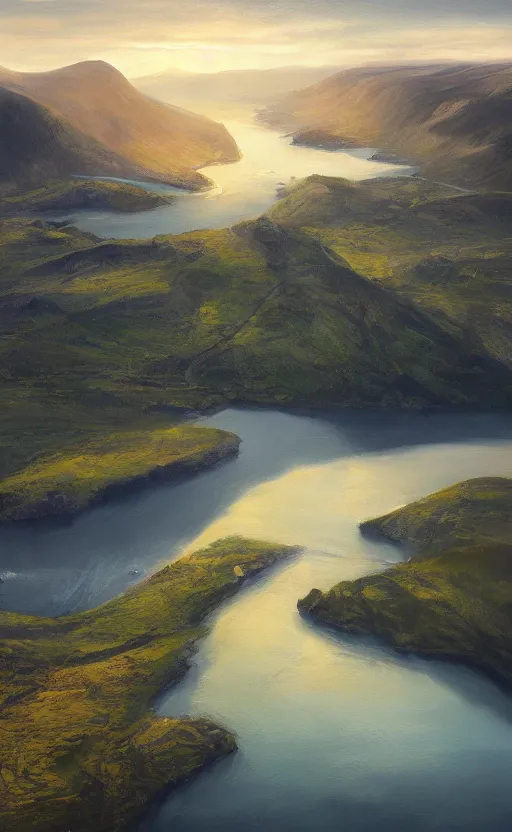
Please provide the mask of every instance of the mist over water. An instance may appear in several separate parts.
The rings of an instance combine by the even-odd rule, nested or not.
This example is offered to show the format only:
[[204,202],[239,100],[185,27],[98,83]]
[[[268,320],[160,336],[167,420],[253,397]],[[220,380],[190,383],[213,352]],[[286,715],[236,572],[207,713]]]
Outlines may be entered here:
[[[243,220],[260,216],[275,200],[278,186],[289,182],[292,176],[299,179],[314,173],[360,180],[377,176],[389,176],[412,171],[407,167],[370,161],[373,149],[364,149],[330,152],[292,145],[291,140],[277,131],[260,126],[248,120],[227,122],[226,127],[235,139],[243,154],[242,159],[234,164],[206,167],[200,170],[217,184],[210,193],[178,194],[171,205],[131,214],[102,211],[83,211],[65,215],[79,228],[105,238],[124,238],[151,237],[161,234],[179,233],[208,228],[222,228]],[[177,189],[168,186],[145,184],[149,190],[164,191],[177,195]]]

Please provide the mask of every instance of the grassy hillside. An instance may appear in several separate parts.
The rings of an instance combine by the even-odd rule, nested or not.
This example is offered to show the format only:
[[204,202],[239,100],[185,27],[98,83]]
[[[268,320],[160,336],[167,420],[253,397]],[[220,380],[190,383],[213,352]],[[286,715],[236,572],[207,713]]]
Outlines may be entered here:
[[0,612],[0,675],[1,683],[0,756],[3,764],[0,779],[0,825],[7,832],[111,832],[134,820],[157,795],[188,778],[208,764],[236,749],[235,737],[207,719],[162,719],[149,709],[157,693],[184,675],[196,641],[206,633],[202,620],[220,602],[236,593],[247,579],[296,551],[290,547],[239,538],[227,538],[185,557],[105,605],[78,615],[50,619]]
[[512,480],[500,478],[483,478],[460,483],[383,517],[360,524],[362,533],[381,536],[406,547],[412,559],[380,574],[340,583],[325,593],[315,588],[298,605],[300,610],[319,621],[351,633],[376,635],[400,650],[468,664],[483,670],[508,686],[512,685],[512,646],[510,640],[512,619]]
[[72,229],[54,229],[40,221],[6,220],[1,231],[2,281],[2,385],[5,458],[15,460],[20,451],[14,436],[24,435],[24,449],[44,440],[52,424],[65,440],[67,428],[81,430],[84,423],[109,425],[113,430],[120,421],[145,419],[163,407],[202,408],[229,401],[271,403],[371,406],[506,405],[510,389],[509,375],[494,362],[471,357],[456,339],[382,287],[341,265],[310,236],[281,229],[264,219],[229,230],[193,233],[138,243],[100,241]]
[[152,430],[124,431],[81,442],[76,446],[31,463],[20,472],[0,480],[0,521],[27,519],[56,516],[72,516],[91,504],[110,495],[118,494],[142,484],[200,470],[236,453],[241,442],[236,435],[223,431],[182,425],[174,428]]
[[102,180],[53,180],[49,179],[34,189],[26,190],[17,183],[0,187],[0,215],[9,216],[29,211],[34,213],[52,211],[63,212],[84,210],[106,210],[122,212],[133,212],[150,209],[172,203],[174,197],[170,194],[150,191],[127,183]]
[[342,140],[392,151],[418,162],[429,174],[462,184],[482,183],[512,191],[512,121],[512,64],[361,68],[344,71],[296,93],[291,93],[264,113],[265,121],[302,133],[313,128],[322,131],[324,141]]
[[370,278],[379,280],[403,298],[413,303],[465,344],[468,350],[500,360],[512,367],[512,196],[501,192],[463,193],[416,178],[383,179],[357,183],[335,178],[312,176],[284,190],[284,196],[268,213],[273,220],[291,228],[304,228],[354,270]]
[[[0,85],[22,94],[47,108],[54,116],[67,122],[78,132],[98,142],[104,149],[121,158],[132,171],[131,178],[148,178],[199,189],[210,184],[197,170],[201,166],[238,160],[239,152],[234,141],[223,126],[205,117],[170,107],[146,97],[138,91],[113,67],[101,61],[89,61],[45,73],[6,73],[0,77]],[[93,171],[74,169],[73,173],[88,173]]]
[[[507,333],[497,349],[501,321],[508,320],[510,306],[504,283],[500,294],[477,274],[473,293],[461,282],[429,289],[430,306],[422,299],[412,304],[402,276],[431,254],[434,230],[441,228],[445,245],[461,254],[464,240],[474,254],[485,237],[488,265],[490,243],[503,250],[508,201],[494,196],[490,202],[453,198],[447,201],[415,180],[391,185],[381,182],[368,187],[315,177],[296,188],[271,212],[279,224],[264,218],[229,229],[159,237],[151,241],[104,241],[70,228],[57,228],[42,221],[13,218],[4,221],[0,233],[0,376],[0,491],[6,516],[23,516],[42,501],[32,487],[62,492],[52,486],[54,474],[97,452],[109,455],[112,441],[119,451],[139,433],[142,438],[181,420],[186,412],[233,403],[355,407],[511,407],[512,375],[500,352],[506,352]],[[294,227],[304,190],[317,225],[311,233]],[[394,275],[398,275],[393,290],[372,278],[385,261]],[[461,312],[453,315],[449,292],[456,292]],[[71,505],[79,507],[90,500],[71,496]],[[101,476],[89,491],[102,491]]]

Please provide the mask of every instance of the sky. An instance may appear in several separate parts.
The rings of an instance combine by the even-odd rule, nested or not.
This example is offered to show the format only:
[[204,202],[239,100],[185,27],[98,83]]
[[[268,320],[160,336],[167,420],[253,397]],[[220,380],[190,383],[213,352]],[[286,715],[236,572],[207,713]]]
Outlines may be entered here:
[[0,65],[20,71],[42,71],[86,59],[107,60],[131,78],[170,70],[201,72],[297,65],[345,67],[373,63],[392,63],[414,61],[491,61],[512,60],[512,0],[280,0],[83,0],[0,0]]

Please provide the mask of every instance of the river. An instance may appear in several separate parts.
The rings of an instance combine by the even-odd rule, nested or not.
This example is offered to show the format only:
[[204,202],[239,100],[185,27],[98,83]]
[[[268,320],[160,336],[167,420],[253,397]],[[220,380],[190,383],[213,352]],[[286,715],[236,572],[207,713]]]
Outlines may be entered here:
[[292,145],[290,138],[283,137],[278,131],[265,128],[248,120],[239,120],[225,124],[243,152],[242,160],[234,164],[202,168],[202,172],[217,184],[210,192],[189,194],[166,185],[144,184],[148,190],[172,193],[176,198],[172,204],[147,211],[125,214],[115,212],[86,210],[68,214],[54,214],[55,219],[68,218],[79,228],[105,238],[152,237],[159,234],[179,233],[206,228],[220,228],[260,215],[275,201],[277,188],[294,177],[302,178],[314,173],[348,178],[354,180],[413,172],[413,168],[371,161],[372,148],[330,152]]
[[384,568],[401,557],[395,548],[362,539],[356,524],[460,479],[480,475],[512,475],[512,423],[508,417],[471,414],[357,413],[302,415],[273,411],[227,409],[200,423],[236,431],[243,440],[239,457],[182,483],[165,485],[92,510],[65,528],[13,528],[0,531],[4,583],[0,588],[2,607],[52,614],[93,605],[111,596],[184,551],[233,532],[306,546],[304,553],[285,567],[273,570],[213,616],[211,634],[201,643],[194,667],[180,684],[160,700],[161,714],[210,714],[238,734],[241,750],[171,796],[146,819],[140,832],[321,830],[350,832],[482,830],[509,831],[512,818],[509,773],[512,768],[512,702],[486,679],[469,670],[399,656],[370,640],[338,636],[306,622],[296,613],[296,600],[314,586],[327,588],[337,581]]
[[[338,581],[385,568],[401,557],[396,548],[362,539],[356,526],[361,519],[377,515],[461,479],[483,475],[512,475],[512,421],[500,415],[384,412],[294,414],[280,411],[227,409],[199,423],[236,431],[243,440],[239,457],[179,483],[166,484],[93,509],[68,526],[0,528],[0,608],[50,615],[87,608],[107,600],[183,552],[235,532],[305,546],[302,556],[268,573],[213,615],[211,632],[201,643],[191,672],[157,704],[161,714],[208,714],[237,732],[241,750],[162,802],[143,823],[140,832],[292,832],[397,832],[505,832],[511,829],[512,701],[488,681],[470,670],[399,656],[371,640],[343,637],[308,623],[297,614],[296,601],[314,586],[324,589]],[[396,173],[397,167],[368,161],[369,151],[328,153],[294,146],[276,133],[251,124],[228,125],[245,153],[241,163],[204,170],[218,185],[210,194],[180,195],[171,206],[130,215],[82,211],[72,222],[103,237],[142,237],[224,225],[259,214],[273,202],[278,183],[316,172],[359,179]]]

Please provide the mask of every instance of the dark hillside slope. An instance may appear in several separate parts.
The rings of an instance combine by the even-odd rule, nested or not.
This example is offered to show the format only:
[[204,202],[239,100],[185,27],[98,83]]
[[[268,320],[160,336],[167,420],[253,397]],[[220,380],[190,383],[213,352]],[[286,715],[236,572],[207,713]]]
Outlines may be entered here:
[[313,128],[323,131],[325,136],[389,150],[420,162],[426,171],[462,184],[485,184],[505,189],[512,189],[512,64],[490,64],[485,65],[367,68],[353,69],[339,73],[297,93],[292,93],[270,108],[264,115],[265,120],[299,132]]
[[154,101],[136,90],[118,70],[102,61],[88,61],[49,72],[39,73],[16,73],[0,71],[0,85],[25,95],[47,108],[57,117],[65,119],[78,131],[96,140],[107,149],[123,158],[136,172],[139,178],[154,178],[173,183],[199,187],[206,186],[206,179],[195,169],[208,164],[236,161],[239,157],[238,148],[224,126],[204,117]]
[[0,182],[22,185],[34,185],[53,179],[64,178],[74,174],[108,174],[122,176],[133,175],[134,169],[127,162],[92,139],[81,134],[63,120],[54,116],[45,108],[22,95],[0,88]]

